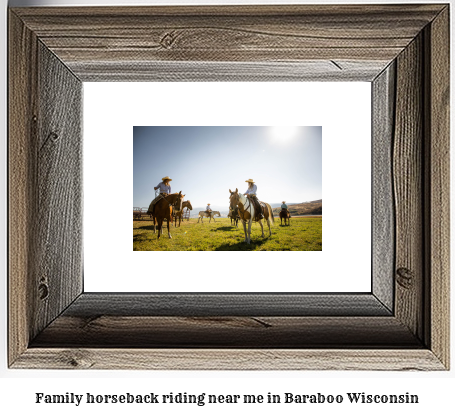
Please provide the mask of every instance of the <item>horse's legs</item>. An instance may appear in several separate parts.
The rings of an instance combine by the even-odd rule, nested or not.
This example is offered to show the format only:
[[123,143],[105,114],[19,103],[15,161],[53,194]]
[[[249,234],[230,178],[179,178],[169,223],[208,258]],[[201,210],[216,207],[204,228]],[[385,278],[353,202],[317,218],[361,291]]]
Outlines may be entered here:
[[172,218],[171,214],[169,214],[167,222],[168,235],[170,239],[172,238],[170,232],[170,223],[172,222]]
[[163,233],[164,223],[164,219],[163,217],[161,224],[160,231],[160,235],[164,234]]
[[271,229],[271,223],[270,218],[267,218],[267,222],[269,230],[269,236],[273,235],[272,234]]
[[162,222],[163,220],[164,219],[160,218],[157,220],[158,234],[157,239],[159,240],[160,238],[162,226]]
[[251,240],[251,232],[252,218],[250,218],[248,224],[248,244],[250,244]]
[[242,222],[244,230],[245,239],[244,242],[248,243],[247,236],[247,234],[246,221],[242,220]]
[[154,232],[156,235],[156,219],[153,215]]
[[262,234],[263,239],[264,237],[264,232],[262,220],[263,219],[259,220],[259,225],[260,223]]

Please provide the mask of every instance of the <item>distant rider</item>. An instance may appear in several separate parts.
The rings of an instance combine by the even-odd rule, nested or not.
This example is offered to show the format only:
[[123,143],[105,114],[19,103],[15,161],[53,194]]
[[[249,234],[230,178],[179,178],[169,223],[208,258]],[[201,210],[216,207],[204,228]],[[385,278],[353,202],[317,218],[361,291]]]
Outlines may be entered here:
[[289,214],[289,218],[290,217],[290,213],[288,209],[288,206],[287,206],[285,201],[283,201],[281,207],[282,211],[284,211]]
[[211,210],[212,211],[210,207],[210,203],[208,203],[206,209],[206,213],[209,214],[210,214]]

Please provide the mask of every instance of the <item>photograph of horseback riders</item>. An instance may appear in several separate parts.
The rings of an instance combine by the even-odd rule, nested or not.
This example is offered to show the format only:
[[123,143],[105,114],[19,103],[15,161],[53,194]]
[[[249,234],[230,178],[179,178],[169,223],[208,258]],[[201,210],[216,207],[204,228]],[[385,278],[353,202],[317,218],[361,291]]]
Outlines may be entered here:
[[134,126],[133,131],[133,251],[322,251],[322,126]]

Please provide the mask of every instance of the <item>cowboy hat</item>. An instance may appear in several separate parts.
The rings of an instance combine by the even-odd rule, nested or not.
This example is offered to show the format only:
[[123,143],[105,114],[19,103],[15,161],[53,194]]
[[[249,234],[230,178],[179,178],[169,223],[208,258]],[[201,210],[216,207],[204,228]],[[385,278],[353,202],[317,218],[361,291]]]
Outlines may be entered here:
[[254,183],[253,179],[249,179],[244,182]]
[[284,200],[282,203],[286,203]]
[[167,181],[171,181],[173,180],[169,178],[171,177],[167,176],[163,178],[162,177],[162,181],[169,180]]
[[207,204],[210,205],[210,203]]

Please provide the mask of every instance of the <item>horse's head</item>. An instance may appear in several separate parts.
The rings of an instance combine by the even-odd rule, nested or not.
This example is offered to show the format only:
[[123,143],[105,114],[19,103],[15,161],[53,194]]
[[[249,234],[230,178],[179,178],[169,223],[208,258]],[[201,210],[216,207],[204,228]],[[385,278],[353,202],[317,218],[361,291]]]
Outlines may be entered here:
[[188,200],[184,202],[186,207],[190,210],[192,210],[192,206],[190,201]]
[[230,209],[233,210],[237,207],[238,204],[240,199],[239,197],[238,188],[236,188],[235,192],[234,192],[229,189],[230,195]]
[[176,195],[176,198],[174,204],[176,210],[180,211],[182,210],[182,206],[183,200],[185,195],[182,195],[182,194],[181,190],[178,194],[174,194]]

